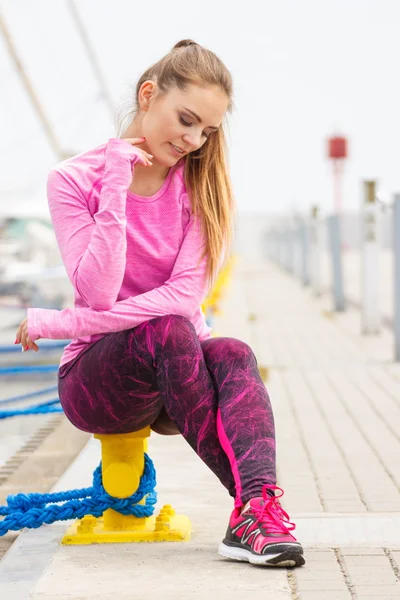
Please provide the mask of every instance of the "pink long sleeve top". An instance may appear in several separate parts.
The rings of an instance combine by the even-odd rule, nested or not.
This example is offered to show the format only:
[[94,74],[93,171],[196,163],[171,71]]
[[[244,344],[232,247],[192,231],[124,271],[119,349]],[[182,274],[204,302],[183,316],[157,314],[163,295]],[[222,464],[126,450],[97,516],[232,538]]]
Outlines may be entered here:
[[181,315],[191,321],[201,342],[211,337],[211,330],[206,323],[200,305],[207,291],[205,283],[206,256],[200,261],[204,246],[198,218],[193,215],[183,175],[184,158],[171,168],[161,188],[152,196],[144,197],[128,191],[136,163],[142,160],[139,150],[121,138],[112,138],[107,143],[62,162],[50,172],[48,179],[48,199],[50,212],[59,248],[69,278],[74,288],[74,308],[55,310],[35,308],[28,309],[28,332],[32,341],[42,338],[73,340],[64,350],[60,366],[74,359],[89,346],[107,334],[133,328],[145,321],[169,314]]

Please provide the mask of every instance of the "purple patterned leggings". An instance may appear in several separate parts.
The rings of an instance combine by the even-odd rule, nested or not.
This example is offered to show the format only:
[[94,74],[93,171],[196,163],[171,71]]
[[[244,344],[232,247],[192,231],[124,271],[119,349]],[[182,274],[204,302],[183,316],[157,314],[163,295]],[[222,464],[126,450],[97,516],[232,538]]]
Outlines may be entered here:
[[59,385],[60,399],[67,418],[79,429],[93,433],[126,433],[136,431],[152,424],[163,409],[192,448],[219,479],[235,500],[235,506],[241,506],[253,497],[260,496],[263,484],[276,484],[274,419],[268,395],[258,371],[255,357],[248,344],[233,338],[214,338],[200,342],[192,324],[182,316],[169,315],[150,320],[132,329],[106,335],[75,360],[60,368]]

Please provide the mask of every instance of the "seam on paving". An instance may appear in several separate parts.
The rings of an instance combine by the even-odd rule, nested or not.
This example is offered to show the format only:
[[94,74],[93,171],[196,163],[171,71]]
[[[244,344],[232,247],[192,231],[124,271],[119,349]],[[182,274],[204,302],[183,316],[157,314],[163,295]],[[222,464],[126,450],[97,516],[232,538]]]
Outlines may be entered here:
[[283,387],[284,387],[288,400],[298,431],[300,440],[309,463],[310,469],[313,475],[319,499],[324,512],[327,512],[325,501],[323,497],[322,491],[316,469],[305,439],[294,403],[293,399],[286,383],[284,376],[281,377]]
[[[398,398],[391,391],[386,389],[375,372],[372,371],[369,375],[374,382],[376,386],[380,388],[389,398],[391,398],[397,407],[400,408],[400,403]],[[386,370],[383,365],[379,365],[382,371],[385,375],[387,379],[399,385],[400,382],[396,379],[395,381],[391,375]]]
[[291,600],[300,600],[298,593],[297,579],[295,574],[294,569],[287,569],[287,575],[288,583],[290,588],[291,596]]
[[[307,375],[304,371],[303,376],[307,386],[314,400],[330,434],[333,442],[339,453],[347,470],[350,477],[354,484],[359,496],[360,501],[364,505],[368,512],[372,511],[371,510],[366,499],[357,479],[347,459],[347,455],[346,454],[337,440],[335,436],[332,428],[326,415],[324,411],[318,402],[313,389],[307,377]],[[328,386],[330,385],[330,383],[326,376],[325,372],[321,372],[325,379]]]
[[[394,428],[392,428],[391,424],[385,421],[384,417],[382,415],[376,408],[370,397],[365,392],[359,384],[358,382],[354,381],[347,372],[347,375],[352,384],[359,392],[359,393],[363,395],[367,402],[370,408],[378,418],[381,422],[389,431],[395,438],[400,443],[400,436]],[[366,373],[367,378],[369,375],[369,373]],[[386,393],[385,390],[382,391]]]
[[337,561],[345,583],[348,590],[351,596],[352,600],[357,600],[357,596],[348,571],[345,562],[344,557],[340,549],[341,548],[333,548]]
[[326,376],[329,380],[332,388],[338,394],[338,398],[347,414],[354,424],[359,432],[361,436],[370,448],[373,453],[375,457],[390,480],[394,486],[400,494],[400,487],[398,483],[395,479],[391,471],[389,471],[382,458],[375,447],[372,444],[368,437],[360,427],[357,421],[342,398],[340,391],[336,387],[332,380],[331,376],[327,374]]
[[387,365],[383,365],[385,371],[389,377],[391,379],[396,383],[398,384],[400,380],[400,377],[396,376],[398,375],[387,369]]
[[390,549],[388,548],[383,548],[383,550],[389,561],[397,580],[400,581],[400,569]]

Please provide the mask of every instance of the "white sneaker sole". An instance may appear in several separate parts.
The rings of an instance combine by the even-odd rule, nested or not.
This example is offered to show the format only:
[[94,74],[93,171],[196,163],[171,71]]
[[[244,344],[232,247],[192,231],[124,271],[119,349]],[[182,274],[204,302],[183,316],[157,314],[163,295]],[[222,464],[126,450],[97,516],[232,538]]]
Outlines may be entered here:
[[293,545],[292,549],[289,548],[282,552],[277,554],[257,555],[243,548],[227,545],[222,542],[219,546],[218,550],[218,554],[224,557],[239,561],[246,562],[256,565],[262,565],[272,567],[290,567],[301,566],[305,564],[305,560],[298,545]]

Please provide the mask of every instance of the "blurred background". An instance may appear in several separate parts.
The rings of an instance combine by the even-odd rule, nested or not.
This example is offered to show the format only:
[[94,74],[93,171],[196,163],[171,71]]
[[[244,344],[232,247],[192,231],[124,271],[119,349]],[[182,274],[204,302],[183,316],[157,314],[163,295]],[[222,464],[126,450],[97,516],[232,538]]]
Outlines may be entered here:
[[[270,0],[240,4],[204,0],[198,10],[179,0],[138,4],[127,0],[102,1],[90,0],[5,0],[1,1],[0,72],[0,298],[3,305],[63,307],[71,302],[71,288],[61,265],[49,218],[45,187],[49,168],[67,157],[88,150],[115,135],[115,111],[129,100],[138,78],[146,68],[167,52],[181,38],[191,38],[216,52],[232,72],[235,91],[235,112],[229,119],[228,141],[230,166],[239,212],[235,249],[252,259],[263,254],[271,229],[290,227],[293,220],[309,219],[313,207],[318,207],[320,219],[340,211],[344,277],[352,288],[358,277],[358,251],[361,239],[360,208],[364,199],[363,180],[376,180],[376,195],[382,217],[379,226],[383,256],[381,267],[386,274],[391,268],[392,196],[400,187],[399,155],[400,121],[397,117],[400,100],[400,86],[398,76],[400,5],[397,0]],[[346,153],[335,161],[328,154],[328,139],[337,136],[345,139]],[[332,287],[327,253],[321,276],[323,290]],[[390,280],[387,276],[383,294],[386,313],[392,311]],[[349,289],[355,300],[358,291]]]

